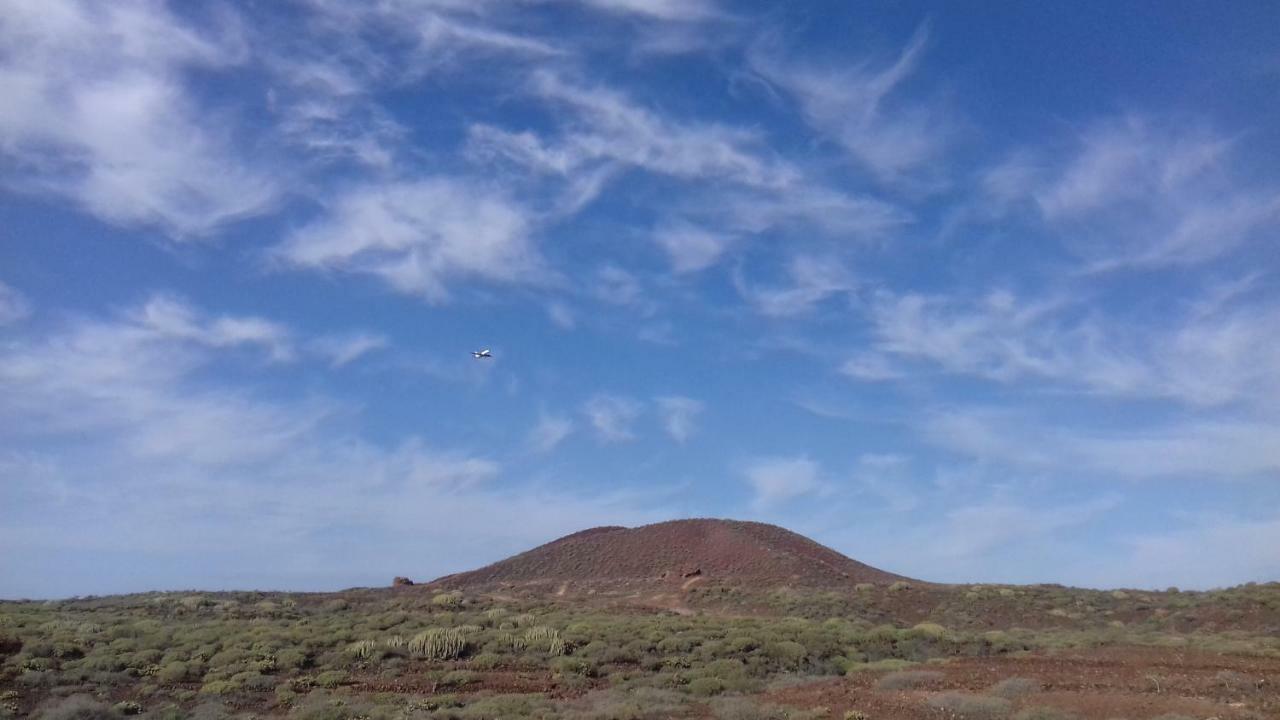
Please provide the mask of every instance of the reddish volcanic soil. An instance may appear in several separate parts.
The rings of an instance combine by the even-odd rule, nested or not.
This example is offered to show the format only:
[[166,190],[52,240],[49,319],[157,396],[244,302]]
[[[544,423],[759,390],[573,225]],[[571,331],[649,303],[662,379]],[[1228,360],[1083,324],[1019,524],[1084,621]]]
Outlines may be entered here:
[[791,531],[764,523],[706,519],[668,521],[636,528],[600,527],[575,533],[483,568],[438,579],[432,586],[455,588],[505,584],[551,583],[595,584],[665,581],[688,585],[704,582],[822,588],[846,586],[858,583],[885,584],[908,579],[856,561]]
[[948,692],[976,696],[989,695],[991,686],[1003,679],[1016,677],[1038,680],[1043,689],[1017,699],[1012,709],[1039,707],[1054,708],[1083,720],[1142,719],[1167,715],[1238,720],[1280,717],[1280,659],[1223,655],[1209,652],[1133,647],[1114,647],[1020,657],[964,658],[941,664],[922,665],[917,668],[942,673],[942,677],[916,688],[901,690],[878,689],[875,683],[884,673],[864,673],[849,677],[784,688],[761,696],[762,701],[800,708],[828,707],[837,718],[854,709],[878,720],[933,720],[953,716],[929,705],[929,699]]

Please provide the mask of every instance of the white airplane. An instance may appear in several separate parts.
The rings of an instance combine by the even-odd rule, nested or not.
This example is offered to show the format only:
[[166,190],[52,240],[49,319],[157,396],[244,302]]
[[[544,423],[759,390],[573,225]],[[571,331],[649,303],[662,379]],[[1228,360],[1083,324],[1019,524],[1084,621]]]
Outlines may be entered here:
[[491,353],[489,349],[485,349],[481,350],[472,352],[473,357],[477,359],[491,358],[492,357]]

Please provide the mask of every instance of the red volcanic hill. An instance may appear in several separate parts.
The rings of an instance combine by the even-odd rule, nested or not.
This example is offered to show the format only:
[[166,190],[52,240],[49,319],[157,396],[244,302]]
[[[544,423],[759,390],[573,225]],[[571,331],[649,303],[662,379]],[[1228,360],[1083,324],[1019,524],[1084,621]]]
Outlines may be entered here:
[[482,568],[437,579],[432,585],[457,588],[501,584],[528,584],[547,582],[582,584],[612,584],[702,578],[709,582],[761,586],[832,587],[861,583],[891,583],[906,578],[865,565],[796,533],[765,523],[712,519],[691,519],[664,522],[635,528],[599,527],[575,533]]

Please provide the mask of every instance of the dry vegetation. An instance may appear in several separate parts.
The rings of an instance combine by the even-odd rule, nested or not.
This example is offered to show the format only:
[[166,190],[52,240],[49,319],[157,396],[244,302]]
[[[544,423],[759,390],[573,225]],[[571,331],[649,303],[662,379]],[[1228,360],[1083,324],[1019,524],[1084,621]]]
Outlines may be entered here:
[[1280,583],[1211,592],[1111,593],[1052,587],[923,587],[859,586],[843,590],[750,591],[739,586],[702,584],[681,595],[682,613],[647,607],[645,595],[448,592],[422,586],[331,594],[159,593],[72,601],[0,603],[0,716],[56,719],[137,716],[155,718],[557,718],[615,720],[679,717],[885,720],[963,718],[1040,720],[1178,717],[1280,718]]

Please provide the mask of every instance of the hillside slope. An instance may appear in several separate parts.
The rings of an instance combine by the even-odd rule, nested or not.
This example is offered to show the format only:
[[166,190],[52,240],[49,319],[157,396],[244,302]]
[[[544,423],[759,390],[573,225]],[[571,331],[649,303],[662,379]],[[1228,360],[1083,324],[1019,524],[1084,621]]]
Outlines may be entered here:
[[542,582],[585,584],[606,584],[703,579],[717,583],[804,587],[836,587],[862,583],[886,584],[906,578],[860,563],[801,535],[776,526],[763,523],[712,519],[674,520],[635,528],[603,527],[581,531],[479,569],[440,578],[431,585],[459,588],[498,584],[524,584]]

